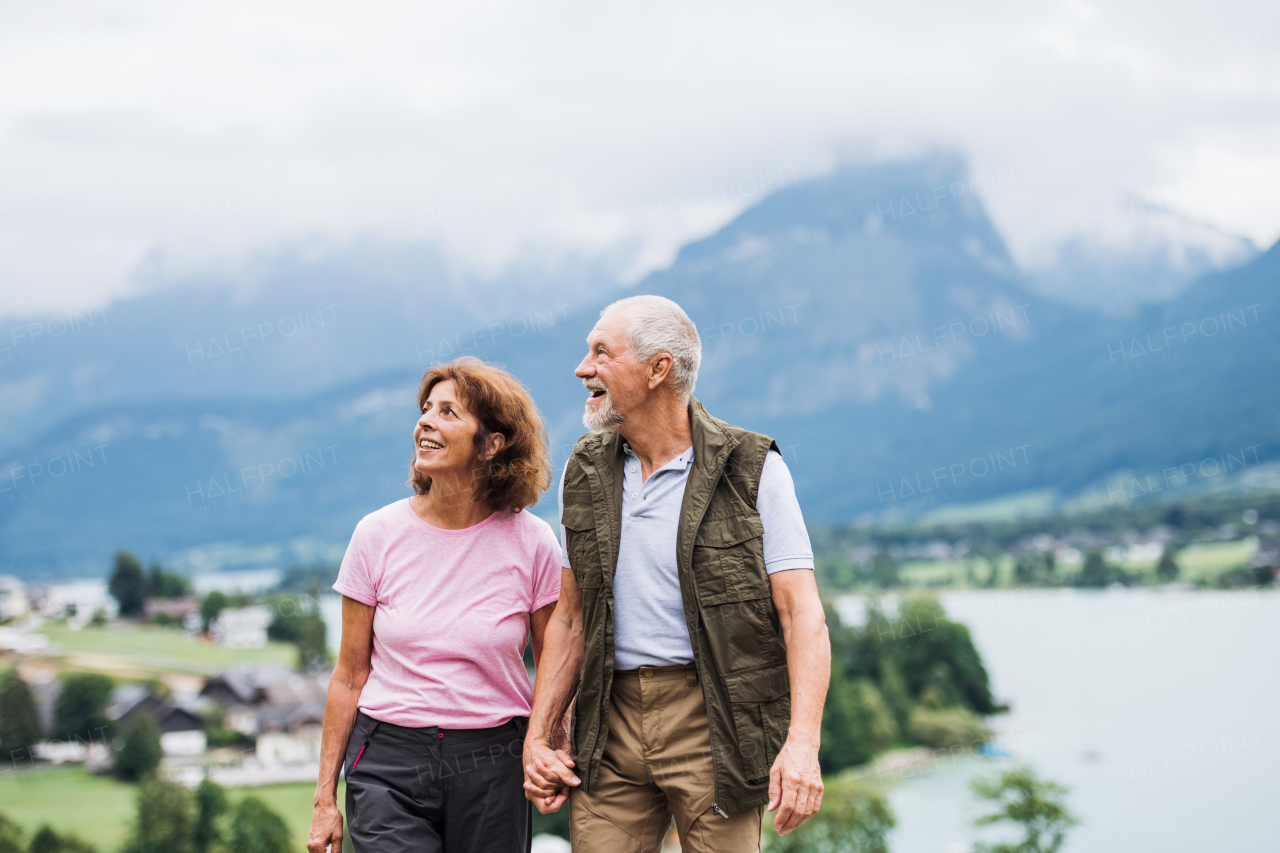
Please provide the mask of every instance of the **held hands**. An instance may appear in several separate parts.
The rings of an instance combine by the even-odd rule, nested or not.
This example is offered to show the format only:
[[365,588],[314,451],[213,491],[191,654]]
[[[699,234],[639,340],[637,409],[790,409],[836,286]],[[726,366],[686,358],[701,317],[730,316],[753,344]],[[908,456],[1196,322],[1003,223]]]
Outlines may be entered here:
[[770,771],[769,798],[768,810],[778,812],[775,818],[775,830],[783,836],[798,827],[818,812],[822,801],[823,785],[819,764],[817,743],[811,746],[799,746],[789,737],[778,755]]
[[543,814],[558,811],[568,798],[570,787],[579,785],[581,780],[573,773],[574,762],[565,750],[554,750],[545,743],[526,743],[524,751],[525,771],[524,789],[526,798],[532,801],[536,808]]
[[567,799],[571,788],[580,784],[580,780],[573,771],[575,764],[568,751],[568,713],[555,733],[553,744],[544,738],[526,740],[523,753],[525,795],[543,815],[558,811]]

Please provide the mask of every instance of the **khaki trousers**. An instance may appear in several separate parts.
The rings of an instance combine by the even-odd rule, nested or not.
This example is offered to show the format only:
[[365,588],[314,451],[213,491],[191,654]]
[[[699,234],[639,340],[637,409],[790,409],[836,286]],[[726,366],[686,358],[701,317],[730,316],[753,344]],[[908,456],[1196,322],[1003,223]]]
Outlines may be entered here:
[[574,790],[569,798],[573,853],[658,853],[674,817],[683,853],[759,853],[763,806],[724,818],[713,813],[714,788],[709,729],[703,694],[694,665],[615,672],[609,707],[609,731],[595,791]]

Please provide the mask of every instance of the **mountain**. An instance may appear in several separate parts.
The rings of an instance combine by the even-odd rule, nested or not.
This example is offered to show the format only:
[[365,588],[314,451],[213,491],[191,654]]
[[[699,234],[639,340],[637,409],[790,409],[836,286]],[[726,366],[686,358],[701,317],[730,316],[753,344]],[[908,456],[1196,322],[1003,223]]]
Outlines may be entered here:
[[428,365],[441,351],[441,341],[456,340],[478,352],[508,336],[517,337],[556,327],[584,294],[615,286],[599,265],[569,261],[552,269],[518,268],[497,279],[478,282],[451,270],[431,249],[360,244],[324,252],[306,248],[289,250],[231,274],[188,279],[163,289],[151,282],[150,293],[94,309],[57,316],[23,317],[0,322],[0,454],[22,448],[71,415],[113,404],[226,399],[262,400],[299,399],[394,367]]
[[1197,222],[1166,207],[1137,198],[1127,198],[1109,207],[1106,232],[1072,236],[1057,247],[1049,264],[1028,274],[1031,287],[1048,298],[1116,316],[1129,316],[1144,305],[1172,300],[1201,276],[1240,266],[1260,254],[1248,238],[1227,234],[1212,225]]
[[[242,297],[212,283],[149,296],[105,309],[114,336],[52,350],[1,392],[10,401],[14,382],[37,382],[42,405],[10,417],[30,436],[1,456],[0,571],[28,576],[99,573],[116,547],[174,561],[181,567],[273,564],[336,557],[362,514],[404,495],[417,381],[427,363],[466,352],[506,364],[533,392],[547,419],[558,470],[579,431],[583,391],[572,373],[599,308],[626,292],[659,292],[685,305],[704,338],[704,364],[696,394],[720,417],[775,436],[794,475],[803,507],[813,522],[916,515],[947,505],[1048,488],[1070,496],[1125,470],[1166,483],[1166,496],[1188,486],[1176,474],[1209,458],[1274,459],[1280,416],[1274,384],[1280,352],[1267,296],[1280,280],[1280,249],[1274,248],[1239,268],[1204,276],[1172,300],[1117,319],[1034,295],[976,198],[963,192],[966,170],[959,159],[940,158],[844,172],[782,189],[710,236],[683,247],[671,267],[621,290],[587,264],[564,278],[516,274],[491,289],[460,281],[429,256],[401,265],[371,249],[338,263],[282,264]],[[234,337],[258,317],[280,338],[269,344]],[[285,336],[277,315],[312,323],[305,335]],[[331,303],[336,322],[320,325],[315,311]]]
[[1280,250],[1274,249],[1237,270],[1205,277],[1176,299],[1118,320],[1034,297],[975,199],[937,191],[964,181],[959,164],[935,164],[935,173],[912,163],[867,174],[852,172],[780,192],[712,237],[684,249],[672,269],[654,276],[643,287],[682,301],[693,313],[730,318],[755,316],[764,306],[794,305],[795,327],[708,341],[703,395],[721,415],[785,439],[810,516],[827,522],[869,512],[915,514],[943,504],[1049,487],[1071,494],[1120,469],[1154,471],[1257,445],[1260,460],[1273,455],[1280,422],[1274,385],[1277,326],[1266,322],[1266,304],[1280,277]]

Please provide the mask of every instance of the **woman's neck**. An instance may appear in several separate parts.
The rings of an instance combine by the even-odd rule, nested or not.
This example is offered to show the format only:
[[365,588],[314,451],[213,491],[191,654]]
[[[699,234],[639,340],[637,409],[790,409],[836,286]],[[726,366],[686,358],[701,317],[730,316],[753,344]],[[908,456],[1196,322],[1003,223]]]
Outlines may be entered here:
[[470,489],[464,491],[447,488],[447,481],[440,482],[433,479],[431,490],[424,494],[415,496],[410,501],[411,508],[425,522],[435,527],[451,530],[462,530],[479,524],[492,515],[493,510],[484,503],[475,500]]

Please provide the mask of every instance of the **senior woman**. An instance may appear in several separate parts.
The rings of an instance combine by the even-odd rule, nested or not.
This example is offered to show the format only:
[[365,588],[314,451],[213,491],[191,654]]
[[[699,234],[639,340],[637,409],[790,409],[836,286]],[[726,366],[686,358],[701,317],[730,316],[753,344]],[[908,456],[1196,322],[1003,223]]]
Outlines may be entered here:
[[323,728],[320,772],[308,849],[313,853],[341,852],[343,824],[335,799],[339,771],[345,769],[348,830],[360,853],[513,853],[529,850],[531,813],[524,795],[521,756],[532,692],[522,657],[531,632],[533,661],[539,660],[544,632],[559,595],[560,551],[550,526],[525,510],[549,486],[551,473],[541,416],[526,390],[505,371],[470,358],[428,370],[420,383],[410,483],[416,494],[367,515],[356,527],[334,587],[343,597],[341,648],[330,681]]

